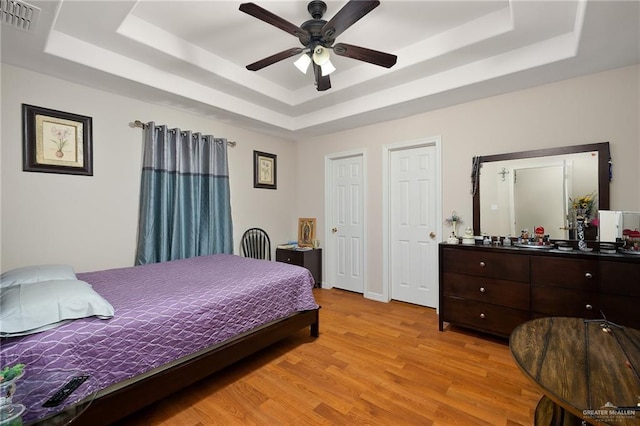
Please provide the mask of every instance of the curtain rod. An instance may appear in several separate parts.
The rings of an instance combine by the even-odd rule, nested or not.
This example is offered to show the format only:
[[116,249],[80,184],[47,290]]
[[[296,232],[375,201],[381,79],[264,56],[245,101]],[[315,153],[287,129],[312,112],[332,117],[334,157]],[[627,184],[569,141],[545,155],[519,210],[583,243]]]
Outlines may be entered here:
[[[140,121],[141,120],[136,120],[132,123],[134,127],[146,128],[146,124]],[[227,145],[231,147],[235,147],[237,144],[237,142],[233,141],[227,141]]]

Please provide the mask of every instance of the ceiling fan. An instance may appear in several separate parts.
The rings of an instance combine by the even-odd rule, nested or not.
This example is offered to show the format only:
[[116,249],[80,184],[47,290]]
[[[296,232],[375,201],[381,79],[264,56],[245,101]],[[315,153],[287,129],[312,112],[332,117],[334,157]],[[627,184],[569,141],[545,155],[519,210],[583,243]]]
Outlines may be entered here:
[[375,8],[381,3],[377,0],[351,0],[328,21],[321,19],[327,8],[325,1],[314,0],[309,3],[307,9],[313,18],[297,26],[265,9],[253,3],[244,3],[240,5],[239,10],[276,27],[298,38],[303,47],[291,48],[270,56],[246,66],[247,70],[256,71],[280,61],[297,55],[304,54],[294,63],[302,72],[306,72],[309,65],[313,66],[317,91],[328,90],[331,86],[329,75],[335,69],[329,59],[329,50],[333,50],[336,55],[342,56],[389,68],[397,62],[397,56],[382,52],[344,43],[334,44],[335,39],[352,25]]

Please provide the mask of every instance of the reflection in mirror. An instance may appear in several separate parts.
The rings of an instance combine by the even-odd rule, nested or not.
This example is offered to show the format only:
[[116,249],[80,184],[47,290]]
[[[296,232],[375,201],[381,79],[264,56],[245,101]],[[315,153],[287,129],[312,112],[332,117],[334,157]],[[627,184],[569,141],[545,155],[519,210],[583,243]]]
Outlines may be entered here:
[[623,247],[638,250],[638,245],[640,245],[640,212],[601,210],[599,216],[600,221],[599,228],[599,233],[600,241],[609,242],[623,242]]
[[477,235],[483,233],[494,236],[518,236],[525,229],[532,233],[536,227],[542,226],[550,239],[576,239],[575,231],[576,201],[581,199],[580,207],[587,208],[587,226],[585,240],[597,240],[597,213],[600,208],[609,208],[608,176],[609,151],[607,143],[601,143],[482,157],[478,158],[478,184],[474,198],[474,229]]
[[[571,239],[570,232],[573,228],[575,212],[571,205],[571,200],[597,194],[598,182],[597,168],[598,164],[597,151],[539,158],[510,160],[484,163],[480,172],[480,184],[482,196],[480,208],[481,212],[481,231],[490,235],[517,236],[525,229],[531,232],[538,226],[543,226],[550,239]],[[597,196],[594,205],[591,214],[597,211]]]

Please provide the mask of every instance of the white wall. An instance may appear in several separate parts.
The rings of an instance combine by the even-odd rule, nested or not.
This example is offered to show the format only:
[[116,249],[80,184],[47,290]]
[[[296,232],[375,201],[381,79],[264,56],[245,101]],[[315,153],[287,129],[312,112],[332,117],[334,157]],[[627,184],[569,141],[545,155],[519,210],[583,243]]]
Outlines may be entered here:
[[[142,130],[128,127],[133,120],[151,121],[196,130],[237,141],[239,146],[230,150],[232,204],[236,247],[243,230],[254,225],[265,227],[276,243],[296,238],[297,217],[318,217],[318,238],[322,240],[327,226],[324,220],[324,158],[326,154],[363,149],[367,151],[368,187],[368,290],[380,294],[382,282],[382,145],[438,135],[442,137],[443,182],[443,218],[455,209],[469,225],[472,219],[470,184],[471,157],[547,147],[610,141],[614,167],[614,180],[611,185],[611,209],[640,211],[639,84],[640,67],[633,66],[467,103],[403,119],[291,143],[231,126],[219,121],[115,95],[10,66],[2,65],[1,216],[1,271],[28,264],[58,262],[71,263],[80,271],[132,265],[134,255],[137,217]],[[94,177],[22,172],[22,139],[20,107],[23,103],[91,116],[94,127]],[[278,191],[260,190],[252,188],[252,154],[254,149],[278,154]]]
[[[296,147],[294,143],[255,133],[214,120],[112,94],[3,64],[2,68],[1,215],[1,248],[0,267],[3,271],[28,264],[47,263],[70,263],[78,272],[133,265],[135,252],[142,141],[142,129],[128,126],[136,119],[192,130],[237,141],[237,147],[229,148],[230,176],[234,230],[234,242],[237,252],[241,234],[246,228],[254,226],[265,227],[275,244],[294,238],[297,221],[294,209],[286,208],[295,204]],[[22,172],[21,103],[90,116],[93,120],[94,177]],[[278,190],[253,189],[253,149],[277,154]]]
[[324,183],[324,155],[363,148],[367,151],[368,191],[368,269],[366,273],[368,290],[373,293],[382,293],[382,146],[390,143],[421,139],[431,136],[442,136],[443,218],[453,210],[461,215],[466,224],[472,224],[472,205],[470,177],[472,157],[557,146],[572,145],[610,141],[614,179],[611,185],[611,209],[640,211],[640,172],[639,81],[640,67],[636,65],[471,102],[398,120],[300,141],[297,176],[299,180],[297,199],[300,215],[317,217],[319,237],[333,224],[325,223],[323,205]]

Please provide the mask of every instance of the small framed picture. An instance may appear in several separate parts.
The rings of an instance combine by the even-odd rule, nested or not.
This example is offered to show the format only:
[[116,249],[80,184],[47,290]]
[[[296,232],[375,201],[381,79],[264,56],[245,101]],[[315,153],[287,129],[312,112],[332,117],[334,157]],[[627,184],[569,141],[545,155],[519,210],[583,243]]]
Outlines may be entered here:
[[299,218],[298,231],[298,247],[314,247],[314,242],[316,238],[316,218]]
[[92,118],[84,116],[50,109],[24,104],[22,108],[23,130],[23,170],[31,172],[43,172],[93,176],[92,157]]
[[254,188],[277,189],[277,157],[276,155],[258,151],[254,151]]

